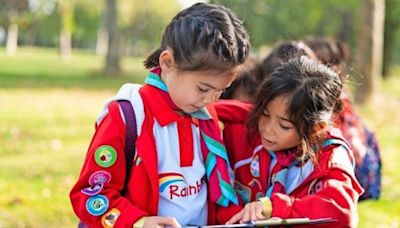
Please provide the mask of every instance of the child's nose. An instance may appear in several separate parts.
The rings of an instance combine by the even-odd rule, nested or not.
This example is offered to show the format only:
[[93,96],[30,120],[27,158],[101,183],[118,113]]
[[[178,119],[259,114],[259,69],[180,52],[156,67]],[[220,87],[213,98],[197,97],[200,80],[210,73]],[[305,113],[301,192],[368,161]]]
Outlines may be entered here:
[[272,124],[268,123],[266,123],[263,128],[263,132],[265,135],[272,136],[274,133],[274,126],[273,128]]

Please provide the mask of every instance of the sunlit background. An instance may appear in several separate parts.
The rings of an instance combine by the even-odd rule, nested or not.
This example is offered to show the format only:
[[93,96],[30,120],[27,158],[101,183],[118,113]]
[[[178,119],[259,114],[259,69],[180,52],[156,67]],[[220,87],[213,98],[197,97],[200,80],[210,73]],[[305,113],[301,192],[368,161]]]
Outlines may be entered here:
[[[158,47],[163,30],[177,12],[197,1],[175,0],[0,0],[0,227],[76,227],[77,220],[70,205],[68,194],[78,175],[94,130],[94,121],[104,101],[115,93],[123,82],[142,83],[145,73],[142,61],[153,50]],[[360,202],[359,207],[360,220],[359,227],[400,227],[400,175],[398,171],[400,140],[400,89],[400,37],[399,33],[400,19],[400,0],[217,0],[210,2],[223,4],[234,10],[243,21],[251,36],[253,56],[260,60],[267,55],[272,46],[282,40],[300,40],[312,36],[330,37],[349,44],[352,55],[349,67],[350,77],[347,86],[356,93],[370,82],[372,86],[364,88],[364,96],[356,105],[358,113],[375,132],[380,144],[383,162],[381,199]],[[382,39],[375,52],[377,67],[371,77],[356,70],[363,67],[369,69],[370,65],[360,66],[365,56],[360,44],[369,39],[361,30],[369,24],[362,17],[363,13],[381,19],[382,29],[371,30],[375,38]],[[366,6],[369,1],[379,7],[375,12]],[[116,37],[117,43],[109,42],[110,37]],[[113,58],[106,58],[113,52]]]

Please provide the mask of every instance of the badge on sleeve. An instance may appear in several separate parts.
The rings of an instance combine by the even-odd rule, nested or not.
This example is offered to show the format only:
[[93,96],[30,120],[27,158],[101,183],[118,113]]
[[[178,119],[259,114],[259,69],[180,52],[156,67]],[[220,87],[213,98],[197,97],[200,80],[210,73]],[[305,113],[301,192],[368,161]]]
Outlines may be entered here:
[[112,147],[108,145],[101,145],[95,152],[94,157],[97,165],[98,165],[101,167],[107,168],[113,165],[117,159],[117,155],[116,150]]
[[94,195],[96,196],[92,196],[86,200],[86,208],[89,214],[93,215],[94,216],[99,216],[103,214],[107,211],[109,204],[108,198],[103,195]]
[[107,213],[103,215],[101,220],[103,227],[107,228],[111,228],[114,227],[115,223],[118,218],[120,214],[121,213],[119,209],[115,208],[110,209]]
[[96,195],[101,192],[101,189],[102,191],[104,185],[103,184],[103,183],[99,184],[92,185],[88,187],[82,189],[81,192],[87,195],[91,196]]
[[111,179],[111,174],[109,172],[102,170],[101,170],[94,172],[89,178],[89,184],[91,185],[102,184],[109,183]]

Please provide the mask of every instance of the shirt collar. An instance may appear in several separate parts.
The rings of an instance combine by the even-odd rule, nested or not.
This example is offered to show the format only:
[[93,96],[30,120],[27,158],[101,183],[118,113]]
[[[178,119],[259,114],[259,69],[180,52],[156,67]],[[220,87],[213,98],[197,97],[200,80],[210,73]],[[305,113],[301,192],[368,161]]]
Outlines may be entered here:
[[168,103],[167,99],[170,99],[167,86],[161,79],[159,75],[161,72],[161,68],[157,68],[148,73],[145,83],[149,85],[146,89],[150,90],[151,98],[150,96],[148,100],[150,109],[151,109],[153,114],[161,126],[164,126],[176,121],[180,120],[186,116],[190,115],[193,123],[198,124],[198,120],[208,120],[212,119],[211,115],[205,107],[198,110],[192,113],[186,114],[182,112],[176,111],[173,109],[172,104]]

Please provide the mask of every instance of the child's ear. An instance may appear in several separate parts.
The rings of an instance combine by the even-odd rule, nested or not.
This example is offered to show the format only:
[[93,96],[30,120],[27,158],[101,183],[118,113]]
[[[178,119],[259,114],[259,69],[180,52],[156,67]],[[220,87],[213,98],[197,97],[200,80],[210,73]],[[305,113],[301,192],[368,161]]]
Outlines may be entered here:
[[159,58],[159,62],[162,72],[168,72],[172,70],[174,65],[174,56],[172,50],[168,49],[167,49],[163,51],[162,51]]

